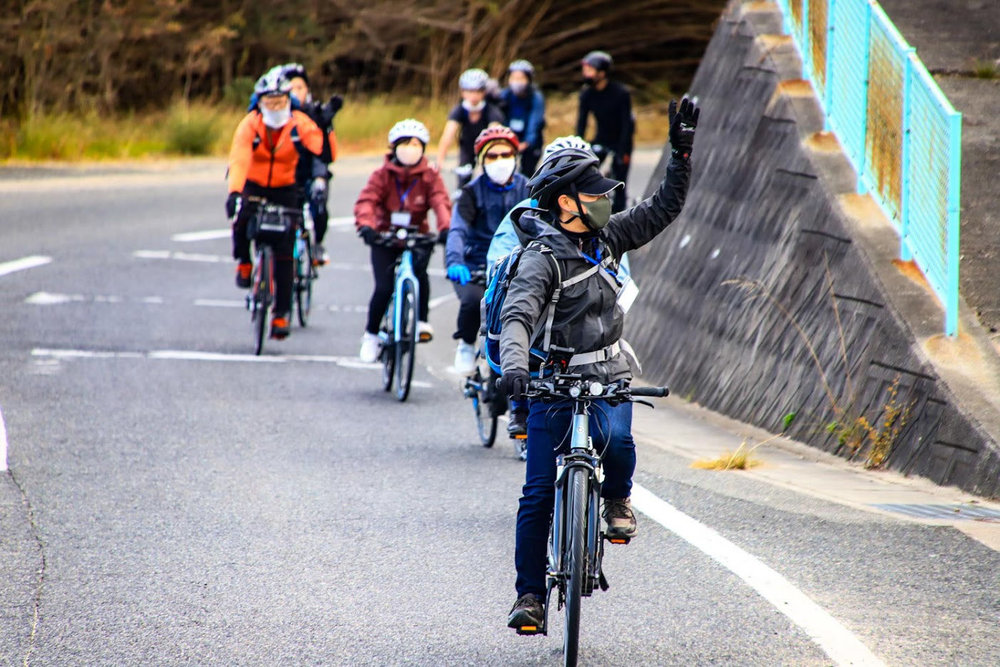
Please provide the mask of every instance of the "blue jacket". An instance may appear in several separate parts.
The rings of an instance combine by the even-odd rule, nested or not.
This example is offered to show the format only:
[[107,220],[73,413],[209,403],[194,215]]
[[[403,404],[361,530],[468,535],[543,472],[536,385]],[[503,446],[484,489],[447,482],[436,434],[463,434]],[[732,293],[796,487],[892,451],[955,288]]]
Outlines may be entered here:
[[[521,245],[521,240],[512,221],[511,214],[517,209],[532,209],[537,207],[537,201],[527,198],[510,208],[495,232],[487,252],[486,262],[488,267],[493,267],[497,261],[505,256]],[[631,276],[630,267],[627,252],[622,256],[617,277],[622,280]],[[529,224],[526,219],[524,224]]]
[[487,251],[499,224],[513,207],[527,195],[527,178],[515,172],[512,182],[504,188],[495,185],[485,174],[481,174],[464,186],[454,204],[451,222],[446,244],[446,266],[464,265],[473,271],[487,266]]
[[524,143],[529,144],[533,148],[541,148],[542,140],[542,133],[545,123],[545,101],[540,91],[532,85],[529,90],[529,94],[524,97],[517,96],[508,88],[504,88],[500,94],[506,117],[506,124],[518,137]]

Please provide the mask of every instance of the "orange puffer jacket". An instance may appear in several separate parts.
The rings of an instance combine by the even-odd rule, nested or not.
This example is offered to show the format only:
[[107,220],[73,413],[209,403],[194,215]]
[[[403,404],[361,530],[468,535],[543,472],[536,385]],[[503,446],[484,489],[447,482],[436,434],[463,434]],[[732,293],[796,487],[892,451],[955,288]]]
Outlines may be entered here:
[[[234,135],[229,158],[229,192],[242,192],[246,181],[250,181],[262,187],[271,188],[295,185],[296,166],[300,158],[299,145],[307,152],[317,156],[322,152],[323,144],[322,132],[307,115],[299,111],[293,111],[291,120],[278,131],[265,126],[260,111],[254,110],[241,121]],[[307,159],[309,155],[303,154],[301,159]]]

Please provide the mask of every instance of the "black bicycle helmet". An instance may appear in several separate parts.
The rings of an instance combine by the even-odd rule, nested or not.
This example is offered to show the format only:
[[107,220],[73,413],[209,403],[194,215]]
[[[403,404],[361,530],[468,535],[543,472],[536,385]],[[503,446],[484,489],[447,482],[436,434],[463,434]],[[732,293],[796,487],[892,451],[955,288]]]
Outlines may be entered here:
[[558,195],[566,192],[577,179],[589,169],[597,170],[600,163],[594,153],[578,148],[564,148],[553,152],[541,163],[527,184],[531,198],[536,200],[540,208],[549,209]]
[[291,62],[284,65],[282,67],[284,75],[290,80],[296,78],[302,78],[307,85],[309,84],[309,80],[305,66],[303,64]]
[[581,63],[594,67],[597,71],[603,71],[607,72],[611,70],[613,62],[611,55],[606,52],[596,50],[590,52],[582,58]]

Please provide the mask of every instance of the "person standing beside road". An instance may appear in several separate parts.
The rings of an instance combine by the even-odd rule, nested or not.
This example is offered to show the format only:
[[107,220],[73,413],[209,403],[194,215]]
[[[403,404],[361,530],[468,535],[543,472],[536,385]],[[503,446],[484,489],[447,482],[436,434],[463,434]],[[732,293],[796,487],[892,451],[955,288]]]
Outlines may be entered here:
[[520,169],[521,173],[529,177],[533,174],[542,151],[543,138],[542,134],[545,124],[545,101],[543,95],[534,83],[535,73],[533,65],[527,60],[520,59],[512,62],[508,69],[508,85],[501,92],[502,107],[506,116],[506,126],[515,132],[521,144]]
[[[304,199],[296,182],[296,171],[301,160],[309,164],[321,155],[323,147],[322,131],[304,112],[292,110],[291,84],[281,67],[274,67],[255,83],[256,106],[241,122],[234,133],[229,159],[228,195],[225,207],[227,216],[232,224],[233,256],[238,261],[236,285],[242,289],[250,288],[252,265],[247,226],[260,205],[252,198],[262,198],[271,203],[301,211]],[[289,336],[293,275],[294,229],[283,242],[275,246],[275,310],[271,325],[271,337],[279,339]]]
[[[429,233],[428,211],[434,211],[440,243],[446,242],[451,216],[451,201],[440,174],[429,166],[424,154],[431,137],[424,124],[414,119],[405,119],[395,124],[388,133],[389,151],[382,166],[373,172],[354,205],[355,224],[359,235],[371,249],[371,261],[375,284],[370,303],[359,355],[362,361],[372,363],[378,358],[379,348],[378,330],[393,293],[396,262],[402,253],[401,249],[375,245],[379,234],[390,231],[393,226],[407,226],[421,233]],[[421,342],[428,342],[433,336],[433,330],[428,321],[430,288],[427,271],[431,250],[414,250],[414,272],[419,283],[420,301],[418,308],[418,335]]]
[[450,112],[438,145],[437,164],[438,169],[443,165],[450,147],[457,139],[459,147],[459,166],[456,171],[459,189],[471,180],[475,156],[474,144],[476,139],[483,130],[492,125],[502,125],[505,119],[503,113],[497,105],[487,99],[487,88],[491,79],[483,69],[467,69],[459,78],[459,83],[462,99]]
[[[567,371],[604,384],[633,379],[628,347],[621,339],[624,320],[623,287],[613,275],[624,252],[647,245],[680,214],[687,194],[691,171],[690,156],[699,115],[699,108],[685,97],[678,106],[671,102],[669,134],[672,154],[656,194],[626,211],[612,215],[609,195],[624,184],[601,176],[595,154],[576,147],[553,151],[542,163],[528,184],[536,208],[516,214],[513,222],[528,240],[501,309],[500,355],[502,368],[501,389],[512,399],[523,399],[530,382],[529,356],[536,349],[546,353],[545,343],[574,350]],[[515,557],[517,599],[508,617],[509,628],[542,627],[544,616],[547,540],[553,509],[557,454],[566,449],[573,411],[572,404],[529,401],[526,474],[517,517]],[[608,536],[630,538],[636,534],[636,521],[629,501],[636,461],[631,429],[631,402],[614,406],[598,399],[592,406],[591,434],[604,462],[603,511]],[[562,291],[558,304],[551,304],[556,288]],[[547,324],[541,327],[544,312]]]
[[329,257],[324,248],[323,244],[328,225],[328,211],[329,181],[332,176],[329,166],[337,158],[337,143],[333,123],[334,117],[343,105],[343,99],[334,93],[324,105],[314,100],[310,91],[307,71],[303,64],[289,63],[284,66],[284,71],[292,86],[292,95],[298,102],[302,111],[310,117],[323,132],[323,149],[319,159],[311,161],[301,160],[296,171],[297,181],[307,199],[314,224],[315,239],[314,264],[323,265],[329,263]]
[[592,51],[582,59],[581,66],[585,87],[580,91],[576,135],[584,138],[589,115],[593,115],[597,131],[590,141],[593,150],[602,164],[611,155],[610,177],[624,184],[614,195],[613,212],[623,211],[626,203],[626,185],[633,146],[635,124],[632,110],[630,93],[624,85],[610,78],[613,62],[612,57],[604,51]]
[[472,272],[485,272],[487,268],[486,256],[495,231],[507,212],[527,196],[527,179],[516,170],[519,141],[511,129],[502,126],[488,128],[482,131],[475,141],[474,150],[483,172],[462,188],[454,204],[446,248],[447,277],[452,280],[460,302],[456,331],[453,337],[458,340],[454,365],[459,374],[470,374],[475,370],[476,358],[475,345],[480,326],[480,303],[486,290],[484,285],[470,282]]

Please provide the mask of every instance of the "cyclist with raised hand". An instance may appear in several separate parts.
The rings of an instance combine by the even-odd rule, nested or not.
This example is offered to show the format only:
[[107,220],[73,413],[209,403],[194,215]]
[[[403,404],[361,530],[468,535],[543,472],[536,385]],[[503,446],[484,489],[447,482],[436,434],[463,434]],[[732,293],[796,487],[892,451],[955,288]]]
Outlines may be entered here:
[[323,104],[313,99],[305,66],[299,63],[288,63],[282,67],[292,86],[292,96],[297,100],[301,111],[308,115],[323,132],[323,149],[318,159],[311,161],[301,160],[296,173],[298,183],[307,199],[314,224],[315,239],[314,264],[324,265],[330,261],[323,244],[328,224],[328,185],[332,175],[328,166],[337,159],[337,143],[333,123],[334,117],[342,106],[344,100],[338,95],[334,94]]
[[541,154],[543,142],[542,131],[545,125],[545,100],[539,89],[534,85],[535,69],[528,60],[519,59],[512,62],[508,68],[508,85],[500,93],[502,104],[506,117],[506,125],[514,131],[521,143],[521,173],[530,176],[534,172]]
[[584,86],[580,93],[576,134],[584,138],[589,114],[594,116],[597,131],[591,141],[593,150],[602,164],[611,155],[611,177],[624,184],[616,193],[613,202],[613,212],[624,211],[626,200],[626,182],[629,170],[635,126],[630,93],[624,85],[610,78],[613,62],[612,57],[604,51],[592,51],[582,59],[581,64]]
[[[430,136],[424,124],[414,119],[405,119],[395,124],[388,133],[389,151],[382,166],[371,174],[354,207],[355,224],[359,235],[371,249],[371,260],[375,286],[369,305],[367,321],[360,348],[360,358],[369,364],[377,360],[379,351],[378,327],[393,294],[395,267],[403,250],[374,244],[380,234],[390,231],[393,225],[407,226],[423,234],[429,233],[428,212],[434,211],[440,243],[446,242],[451,216],[451,201],[440,174],[430,167],[424,155]],[[428,321],[430,292],[430,285],[427,272],[431,251],[414,251],[414,272],[419,283],[420,299],[418,306],[418,336],[423,343],[433,338],[433,330]]]
[[484,129],[476,139],[474,147],[477,162],[482,172],[462,188],[454,204],[446,248],[447,277],[453,281],[460,303],[456,332],[453,337],[458,340],[454,366],[459,373],[468,374],[474,372],[476,355],[475,344],[480,325],[480,305],[485,289],[483,285],[470,283],[471,272],[487,270],[486,255],[495,230],[509,210],[527,195],[527,179],[516,171],[519,142],[515,133],[509,128],[501,126]]
[[[522,398],[529,384],[529,349],[572,348],[567,371],[604,384],[632,380],[627,344],[622,342],[623,313],[618,301],[621,290],[613,274],[623,253],[647,244],[679,215],[686,196],[691,171],[690,156],[700,109],[685,97],[679,105],[671,101],[669,135],[673,153],[656,194],[626,211],[612,215],[609,196],[623,184],[601,176],[594,153],[574,148],[557,149],[544,160],[528,184],[538,209],[517,214],[513,223],[530,239],[511,282],[501,312],[500,352],[502,371],[501,387],[513,400]],[[515,559],[517,597],[507,624],[514,628],[543,625],[547,539],[552,514],[557,453],[565,449],[573,411],[567,404],[532,402],[529,407],[526,475],[517,518]],[[597,399],[590,423],[596,449],[602,452],[605,477],[602,487],[607,535],[628,539],[636,535],[636,521],[629,502],[636,455],[631,434],[631,403],[614,406]],[[561,297],[542,322],[557,287]]]
[[504,121],[503,113],[497,105],[486,98],[490,77],[483,69],[472,68],[465,71],[459,78],[459,84],[462,100],[450,112],[438,144],[437,163],[438,169],[443,164],[452,145],[457,138],[459,149],[458,187],[463,187],[471,178],[475,155],[474,144],[476,139],[483,130],[492,125],[501,125]]
[[[306,114],[291,108],[291,84],[281,67],[274,67],[257,80],[254,91],[257,101],[255,108],[241,121],[234,134],[229,158],[228,195],[226,206],[227,217],[232,221],[233,255],[238,262],[236,283],[239,288],[250,288],[252,266],[247,224],[259,207],[258,198],[289,208],[301,210],[303,202],[296,180],[296,171],[300,161],[310,162],[321,155],[323,144],[322,132]],[[293,280],[293,258],[295,234],[293,230],[285,241],[275,247],[275,310],[271,326],[271,337],[281,339],[290,333],[290,316]]]

